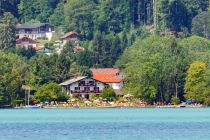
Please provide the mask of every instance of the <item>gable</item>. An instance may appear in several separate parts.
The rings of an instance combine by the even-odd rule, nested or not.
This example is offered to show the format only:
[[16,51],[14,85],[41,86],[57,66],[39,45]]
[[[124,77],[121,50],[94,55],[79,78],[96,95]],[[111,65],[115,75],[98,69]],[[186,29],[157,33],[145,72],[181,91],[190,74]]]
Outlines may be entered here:
[[36,44],[37,42],[37,41],[27,37],[24,37],[16,40],[16,44]]

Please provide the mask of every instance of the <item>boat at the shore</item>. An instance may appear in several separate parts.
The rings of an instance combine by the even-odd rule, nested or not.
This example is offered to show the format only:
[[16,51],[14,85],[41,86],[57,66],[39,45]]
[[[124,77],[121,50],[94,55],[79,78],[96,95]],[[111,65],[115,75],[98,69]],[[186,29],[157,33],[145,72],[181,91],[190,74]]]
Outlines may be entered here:
[[38,105],[27,105],[22,108],[29,109],[33,109],[42,108]]

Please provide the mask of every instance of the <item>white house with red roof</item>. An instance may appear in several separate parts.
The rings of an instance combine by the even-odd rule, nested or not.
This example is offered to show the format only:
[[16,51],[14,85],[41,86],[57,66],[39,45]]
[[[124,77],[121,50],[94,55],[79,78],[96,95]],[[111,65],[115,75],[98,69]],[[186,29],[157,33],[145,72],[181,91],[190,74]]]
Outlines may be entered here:
[[123,85],[123,77],[118,73],[120,72],[119,69],[111,68],[101,68],[99,69],[91,69],[93,76],[94,77],[90,78],[86,76],[75,77],[60,84],[61,88],[62,86],[62,91],[66,92],[70,95],[78,95],[81,97],[90,98],[88,97],[92,94],[100,94],[106,86],[111,86],[119,96],[122,92],[120,90]]
[[96,69],[91,69],[93,75],[93,79],[100,81],[109,85],[115,90],[120,90],[123,85],[123,80],[124,80],[122,75],[120,75],[120,70],[115,68],[98,68]]

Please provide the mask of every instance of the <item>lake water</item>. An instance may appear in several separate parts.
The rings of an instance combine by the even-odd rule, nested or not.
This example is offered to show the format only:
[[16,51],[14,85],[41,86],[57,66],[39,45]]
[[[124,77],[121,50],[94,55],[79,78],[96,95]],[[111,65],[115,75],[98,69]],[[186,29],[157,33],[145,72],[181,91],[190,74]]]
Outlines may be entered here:
[[20,110],[10,109],[0,110],[0,140],[210,140],[210,108],[176,108],[172,109],[160,108],[154,108],[148,109],[143,109],[18,109]]

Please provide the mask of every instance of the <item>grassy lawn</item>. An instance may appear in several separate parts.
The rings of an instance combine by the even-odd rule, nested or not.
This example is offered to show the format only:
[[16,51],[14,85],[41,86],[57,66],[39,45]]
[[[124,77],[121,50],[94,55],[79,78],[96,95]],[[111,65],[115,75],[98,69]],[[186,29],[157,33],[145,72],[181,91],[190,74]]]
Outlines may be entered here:
[[47,43],[49,43],[49,41],[47,40],[43,40],[39,39],[41,40],[36,40],[38,41],[38,45],[43,45]]

